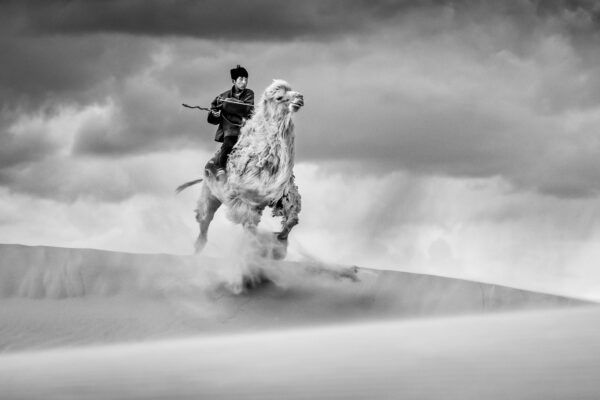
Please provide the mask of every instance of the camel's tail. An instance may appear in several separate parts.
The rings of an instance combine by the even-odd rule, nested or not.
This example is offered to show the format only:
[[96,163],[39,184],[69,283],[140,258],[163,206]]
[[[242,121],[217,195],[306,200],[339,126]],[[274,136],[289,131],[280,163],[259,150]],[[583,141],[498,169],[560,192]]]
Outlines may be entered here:
[[203,178],[200,178],[183,184],[177,187],[175,191],[178,194],[182,191],[187,188],[203,181]]

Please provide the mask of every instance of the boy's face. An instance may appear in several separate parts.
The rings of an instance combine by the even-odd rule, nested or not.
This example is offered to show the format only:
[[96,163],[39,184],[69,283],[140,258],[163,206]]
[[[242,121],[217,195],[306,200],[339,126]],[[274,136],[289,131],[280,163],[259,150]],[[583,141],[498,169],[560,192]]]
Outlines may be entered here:
[[237,77],[237,79],[232,81],[238,90],[243,90],[245,89],[247,85],[248,79],[247,77],[243,77],[239,76],[241,77]]

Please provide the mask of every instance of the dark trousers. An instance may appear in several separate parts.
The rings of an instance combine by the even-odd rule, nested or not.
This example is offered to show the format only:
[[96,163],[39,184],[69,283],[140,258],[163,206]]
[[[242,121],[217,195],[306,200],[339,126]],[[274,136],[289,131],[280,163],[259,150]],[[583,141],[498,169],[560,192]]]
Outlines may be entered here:
[[231,152],[238,139],[238,136],[225,136],[223,143],[220,150],[220,155],[218,165],[219,168],[226,169],[226,165],[229,155]]

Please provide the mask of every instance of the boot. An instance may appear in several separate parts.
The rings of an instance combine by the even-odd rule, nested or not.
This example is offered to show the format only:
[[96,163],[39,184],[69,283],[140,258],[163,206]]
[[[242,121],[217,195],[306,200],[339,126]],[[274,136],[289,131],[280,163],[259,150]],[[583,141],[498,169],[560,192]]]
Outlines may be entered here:
[[217,181],[221,182],[225,182],[227,178],[227,176],[225,170],[221,168],[219,168],[218,170],[217,168],[216,179]]

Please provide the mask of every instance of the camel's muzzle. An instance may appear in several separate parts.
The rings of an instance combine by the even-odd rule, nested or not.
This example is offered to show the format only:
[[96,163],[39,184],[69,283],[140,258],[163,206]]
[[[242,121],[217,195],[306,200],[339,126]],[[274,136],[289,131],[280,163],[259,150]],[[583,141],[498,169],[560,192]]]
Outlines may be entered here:
[[303,105],[304,107],[304,100],[303,95],[299,94],[294,97],[290,104],[293,110],[294,111],[298,111]]

